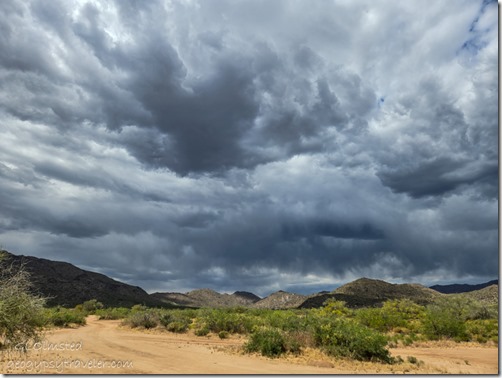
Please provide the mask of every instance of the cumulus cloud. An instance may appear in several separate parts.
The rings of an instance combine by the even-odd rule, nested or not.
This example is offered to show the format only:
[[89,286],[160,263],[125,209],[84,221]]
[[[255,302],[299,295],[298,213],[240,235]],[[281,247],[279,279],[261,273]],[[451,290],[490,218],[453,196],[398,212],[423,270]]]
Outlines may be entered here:
[[397,281],[444,282],[450,280],[491,278],[497,274],[498,128],[498,11],[496,1],[461,1],[454,7],[445,1],[423,2],[369,1],[351,2],[223,1],[207,2],[74,1],[70,2],[4,1],[0,4],[0,124],[0,193],[0,243],[15,252],[68,261],[153,290],[185,290],[205,286],[223,290],[253,290],[262,295],[281,287],[302,291],[326,288],[363,275]]

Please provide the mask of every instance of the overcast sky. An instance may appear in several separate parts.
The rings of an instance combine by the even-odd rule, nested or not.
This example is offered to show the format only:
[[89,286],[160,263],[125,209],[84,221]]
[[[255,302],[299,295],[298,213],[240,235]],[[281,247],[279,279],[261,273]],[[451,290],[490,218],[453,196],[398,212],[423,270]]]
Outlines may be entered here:
[[498,9],[495,1],[451,0],[250,1],[17,1],[1,0],[0,5],[0,244],[13,253],[65,261],[153,291],[184,291],[204,287],[226,292],[246,289],[262,296],[279,289],[306,293],[330,289],[362,276],[397,282],[441,283],[480,282],[498,277]]

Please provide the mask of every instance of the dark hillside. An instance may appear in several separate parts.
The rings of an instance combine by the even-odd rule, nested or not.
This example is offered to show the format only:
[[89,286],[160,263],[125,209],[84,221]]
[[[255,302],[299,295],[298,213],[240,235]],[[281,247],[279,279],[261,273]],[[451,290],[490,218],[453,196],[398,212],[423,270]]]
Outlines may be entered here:
[[479,290],[493,285],[498,285],[498,280],[493,280],[488,282],[474,285],[468,284],[458,284],[442,285],[438,285],[430,286],[430,288],[444,294],[463,293]]
[[102,274],[81,269],[69,263],[49,260],[30,256],[15,255],[6,251],[2,251],[6,263],[16,266],[24,265],[26,270],[31,274],[32,291],[48,298],[47,305],[52,306],[60,305],[67,307],[71,307],[91,299],[96,299],[106,306],[123,306],[128,307],[138,304],[156,306],[162,303],[150,297],[143,289],[114,280]]

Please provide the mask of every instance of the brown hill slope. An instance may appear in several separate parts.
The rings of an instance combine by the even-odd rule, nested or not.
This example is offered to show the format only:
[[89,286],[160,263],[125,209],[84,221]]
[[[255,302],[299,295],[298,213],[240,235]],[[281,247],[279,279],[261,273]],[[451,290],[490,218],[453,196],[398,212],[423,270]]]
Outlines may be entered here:
[[280,290],[253,304],[252,307],[256,308],[279,309],[296,308],[300,306],[308,297],[307,296],[293,293],[291,293]]
[[375,300],[384,301],[390,299],[409,299],[420,304],[426,304],[430,303],[443,294],[419,284],[393,284],[380,280],[361,278],[340,287],[333,292],[333,294],[342,294],[354,296],[360,298],[370,298]]
[[470,299],[474,299],[475,300],[489,305],[498,304],[499,293],[499,289],[498,285],[492,285],[482,289],[468,292],[459,294],[450,294],[453,295],[461,295]]
[[65,262],[53,261],[41,258],[12,254],[6,251],[2,251],[5,263],[12,264],[15,268],[23,264],[30,275],[30,280],[32,284],[32,290],[36,293],[48,298],[47,305],[52,306],[58,305],[71,307],[91,299],[96,299],[107,306],[124,306],[129,307],[135,304],[143,304],[152,306],[161,305],[162,303],[149,296],[143,289],[114,280],[102,274],[84,270]]
[[210,289],[198,289],[185,294],[179,293],[154,293],[150,295],[157,300],[171,302],[179,305],[195,307],[232,307],[249,306],[261,299],[252,293],[244,292],[236,292],[232,294],[222,294]]

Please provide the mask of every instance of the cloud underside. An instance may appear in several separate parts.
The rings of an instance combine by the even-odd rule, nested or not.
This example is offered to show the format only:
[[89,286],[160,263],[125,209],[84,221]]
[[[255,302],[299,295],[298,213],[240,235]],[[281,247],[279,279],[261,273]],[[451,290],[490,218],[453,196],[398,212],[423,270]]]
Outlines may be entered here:
[[454,9],[444,0],[425,8],[418,2],[309,3],[273,2],[111,2],[5,1],[0,3],[0,119],[3,128],[0,143],[0,243],[18,252],[73,262],[146,287],[165,291],[206,286],[221,289],[267,290],[289,286],[325,287],[363,274],[393,280],[444,280],[467,277],[492,277],[498,271],[498,174],[497,3],[462,1]]

